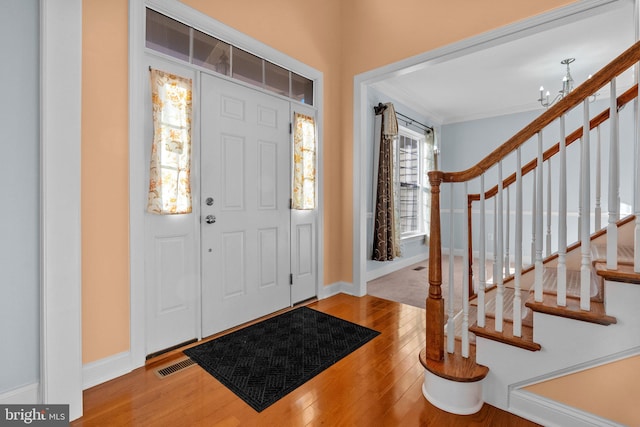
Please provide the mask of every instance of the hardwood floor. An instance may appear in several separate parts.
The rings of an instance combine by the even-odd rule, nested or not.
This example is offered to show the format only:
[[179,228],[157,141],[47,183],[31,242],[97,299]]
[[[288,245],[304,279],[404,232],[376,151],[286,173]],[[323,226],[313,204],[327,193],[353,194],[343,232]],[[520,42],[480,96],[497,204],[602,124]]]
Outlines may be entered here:
[[84,417],[73,422],[73,426],[340,426],[535,426],[535,424],[486,404],[476,415],[456,416],[437,409],[425,400],[421,391],[424,369],[417,358],[424,345],[425,310],[369,296],[359,298],[341,294],[327,299],[310,303],[309,307],[380,331],[381,335],[335,364],[260,413],[253,409],[197,365],[186,368],[176,374],[160,379],[154,371],[171,360],[183,357],[179,351],[163,358],[157,358],[129,374],[84,391]]

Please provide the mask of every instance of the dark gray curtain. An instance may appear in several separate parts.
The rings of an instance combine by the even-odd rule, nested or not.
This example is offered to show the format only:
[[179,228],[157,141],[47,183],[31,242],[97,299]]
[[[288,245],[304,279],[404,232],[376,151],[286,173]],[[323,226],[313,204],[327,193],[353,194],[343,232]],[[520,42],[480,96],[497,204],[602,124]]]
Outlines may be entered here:
[[377,187],[372,259],[379,261],[390,261],[400,254],[399,239],[396,224],[394,200],[394,182],[393,141],[397,137],[398,129],[396,116],[393,104],[387,103],[382,111],[382,120],[377,178]]

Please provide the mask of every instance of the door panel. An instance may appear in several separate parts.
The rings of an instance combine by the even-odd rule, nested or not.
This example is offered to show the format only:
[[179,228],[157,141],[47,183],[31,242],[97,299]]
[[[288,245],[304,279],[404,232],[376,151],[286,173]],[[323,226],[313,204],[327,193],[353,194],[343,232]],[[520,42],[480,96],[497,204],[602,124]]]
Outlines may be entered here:
[[[199,337],[199,307],[197,303],[199,286],[198,217],[198,207],[194,206],[193,213],[181,215],[160,215],[145,213],[144,225],[145,233],[146,343],[145,354],[151,354],[190,340]],[[151,103],[151,90],[147,88],[146,96],[145,135],[145,169],[150,163],[151,144],[153,137],[153,123]],[[171,62],[152,57],[147,57],[149,66],[195,80],[194,71]],[[192,127],[193,156],[197,155],[197,131]],[[197,194],[198,188],[195,180],[192,184],[192,194]],[[145,209],[146,199],[140,202],[139,209]],[[149,174],[147,170],[145,183],[148,185]],[[197,88],[195,83],[192,88],[195,95]]]
[[[293,282],[291,290],[292,300],[294,304],[311,298],[317,296],[317,289],[318,285],[317,280],[317,252],[316,247],[317,243],[316,236],[318,214],[316,209],[312,210],[291,210],[291,231],[292,238],[291,265]],[[300,105],[296,105],[293,109],[296,112],[313,117],[317,116],[314,109]],[[318,140],[316,131],[316,141]]]
[[[203,74],[201,100],[201,162],[202,216],[213,215],[216,222],[203,221],[201,228],[202,256],[202,319],[203,335],[207,336],[273,312],[290,305],[290,239],[289,235],[290,219],[288,203],[290,145],[289,140],[289,102],[216,77]],[[207,197],[213,199],[211,206],[206,203]]]

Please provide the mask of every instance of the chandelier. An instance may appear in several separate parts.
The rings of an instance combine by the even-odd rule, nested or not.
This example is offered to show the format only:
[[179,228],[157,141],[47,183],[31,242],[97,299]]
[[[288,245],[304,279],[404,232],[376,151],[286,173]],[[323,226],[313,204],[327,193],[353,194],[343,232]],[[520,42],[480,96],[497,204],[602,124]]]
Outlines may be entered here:
[[[574,88],[574,81],[570,72],[570,64],[574,62],[576,58],[568,58],[561,61],[561,65],[566,65],[566,74],[563,78],[562,83],[562,89],[558,93],[553,100],[550,100],[550,92],[548,91],[544,92],[544,87],[540,85],[540,97],[538,100],[543,107],[547,108],[554,104],[558,100],[563,98],[569,94]],[[593,103],[599,94],[598,92],[589,96],[589,102]],[[590,73],[588,80],[592,77]]]
[[566,65],[566,74],[563,78],[562,83],[562,88],[553,100],[550,100],[550,92],[548,91],[544,92],[544,87],[540,85],[540,97],[538,100],[543,107],[547,108],[552,105],[558,100],[563,98],[567,95],[573,90],[574,86],[574,81],[571,75],[570,70],[570,64],[574,62],[576,58],[568,58],[561,61],[561,65]]

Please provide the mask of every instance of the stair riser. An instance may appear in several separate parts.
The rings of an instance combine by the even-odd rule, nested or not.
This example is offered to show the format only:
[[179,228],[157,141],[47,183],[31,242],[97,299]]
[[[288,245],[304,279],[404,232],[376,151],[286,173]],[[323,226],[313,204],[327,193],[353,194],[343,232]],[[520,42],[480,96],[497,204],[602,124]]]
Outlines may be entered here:
[[476,338],[477,362],[490,368],[490,372],[485,380],[484,397],[486,402],[503,409],[508,410],[509,385],[519,383],[579,364],[584,363],[629,349],[640,345],[640,310],[636,307],[640,301],[640,286],[632,286],[615,282],[605,282],[607,314],[615,316],[618,320],[618,324],[605,326],[534,312],[534,341],[542,346],[541,351],[531,352],[479,337]]

